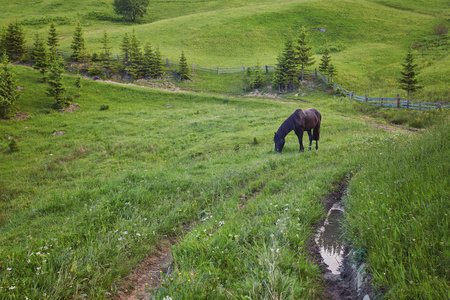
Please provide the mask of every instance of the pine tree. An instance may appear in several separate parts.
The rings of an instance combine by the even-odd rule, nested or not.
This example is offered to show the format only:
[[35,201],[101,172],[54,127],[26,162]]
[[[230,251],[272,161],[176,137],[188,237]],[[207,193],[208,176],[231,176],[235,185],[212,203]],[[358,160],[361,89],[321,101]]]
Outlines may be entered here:
[[26,53],[25,38],[23,28],[21,24],[17,22],[13,23],[11,22],[7,27],[4,33],[4,37],[2,37],[2,43],[4,43],[4,48],[10,60],[19,59]]
[[56,27],[54,22],[53,21],[50,25],[50,27],[47,40],[47,44],[49,48],[49,49],[54,50],[59,46],[59,40],[58,35],[56,31]]
[[103,36],[101,40],[102,48],[102,52],[100,55],[100,59],[103,61],[107,61],[110,59],[111,51],[110,52],[111,47],[109,45],[109,38],[107,33],[105,29],[104,32]]
[[83,31],[83,29],[80,22],[78,22],[77,26],[76,26],[72,41],[71,48],[73,50],[72,55],[72,59],[75,61],[82,62],[83,60],[83,52],[85,49],[85,41]]
[[253,77],[253,81],[251,87],[254,89],[256,89],[264,87],[265,83],[265,81],[263,76],[261,73],[259,62],[255,68],[254,76]]
[[6,28],[4,27],[3,26],[0,30],[0,53],[2,54],[7,52],[6,45]]
[[31,55],[32,56],[33,64],[34,62],[33,68],[39,70],[42,76],[42,80],[45,82],[46,78],[45,74],[48,68],[49,62],[49,60],[46,48],[44,42],[40,37],[39,34],[36,34],[34,43]]
[[308,45],[310,41],[305,27],[302,27],[297,42],[297,46],[296,48],[297,52],[298,64],[300,65],[301,69],[301,79],[303,82],[304,74],[304,69],[314,64],[315,62],[314,58],[314,54],[312,51],[312,47]]
[[134,80],[142,78],[143,74],[142,69],[142,52],[140,46],[140,42],[137,36],[136,35],[134,29],[133,32],[130,42],[129,59],[129,65],[126,69],[133,77]]
[[244,73],[243,82],[244,86],[244,90],[246,93],[247,89],[251,89],[252,85],[252,70],[249,66]]
[[147,12],[147,8],[149,4],[149,0],[114,0],[113,4],[115,12],[125,17],[125,18],[134,22],[138,17],[143,17]]
[[416,77],[417,73],[415,70],[417,66],[418,65],[414,63],[414,58],[410,49],[408,52],[404,62],[402,65],[403,67],[403,71],[401,71],[402,78],[399,79],[400,88],[406,91],[407,93],[407,100],[409,103],[409,96],[411,92],[414,92],[421,88]]
[[143,56],[142,65],[143,76],[146,77],[152,77],[154,67],[155,55],[155,54],[151,45],[148,41],[144,48],[144,52]]
[[49,74],[47,82],[48,82],[47,95],[51,96],[56,100],[54,107],[59,109],[67,107],[69,104],[65,95],[65,89],[62,83],[62,78],[61,74],[63,70],[64,63],[59,56],[58,59],[50,63]]
[[125,33],[122,41],[120,46],[123,58],[122,61],[125,66],[126,66],[129,64],[130,48],[130,39],[127,33]]
[[180,74],[181,80],[185,80],[190,79],[189,76],[189,69],[186,57],[185,56],[184,51],[182,51],[180,60],[178,73]]
[[0,67],[0,115],[5,118],[8,114],[10,109],[18,99],[20,94],[17,88],[17,85],[7,65],[8,63],[6,54],[4,54],[2,60],[2,64]]
[[282,91],[286,89],[291,90],[294,88],[294,80],[296,77],[297,72],[297,68],[296,55],[292,39],[288,39],[286,42],[284,52],[278,57],[278,61],[274,80],[274,84],[278,86],[279,91]]
[[161,53],[158,46],[158,48],[156,48],[154,60],[153,65],[154,66],[152,78],[158,78],[162,76],[164,73],[164,65]]
[[328,47],[326,47],[323,55],[321,59],[321,61],[319,65],[319,71],[325,75],[328,74],[328,67],[330,63],[331,59],[330,54],[329,56],[329,51]]
[[55,24],[52,22],[50,25],[50,27],[47,40],[47,45],[49,48],[49,61],[52,61],[56,59],[57,53],[57,48],[59,44],[59,42],[58,33],[57,35]]
[[337,71],[335,67],[334,68],[334,64],[331,63],[331,60],[328,65],[327,71],[327,75],[330,76],[331,81],[333,81],[333,78],[336,74],[337,76]]

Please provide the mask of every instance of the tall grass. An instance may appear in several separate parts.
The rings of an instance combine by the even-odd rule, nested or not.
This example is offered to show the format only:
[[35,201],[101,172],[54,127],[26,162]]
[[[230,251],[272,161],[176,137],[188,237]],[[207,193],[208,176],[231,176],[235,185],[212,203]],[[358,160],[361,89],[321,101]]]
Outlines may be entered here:
[[449,281],[449,215],[449,153],[449,122],[444,123],[430,129],[424,136],[413,139],[380,141],[378,151],[371,152],[360,170],[351,181],[349,188],[349,197],[346,202],[347,211],[346,220],[347,237],[353,241],[353,246],[365,253],[369,268],[373,276],[373,282],[385,299],[448,299]]
[[[167,93],[136,87],[126,87],[85,80],[77,101],[81,109],[72,113],[60,113],[50,109],[52,101],[45,96],[38,72],[24,67],[13,67],[24,88],[16,110],[29,113],[27,120],[3,121],[0,127],[0,135],[5,137],[0,144],[1,174],[0,276],[1,280],[0,298],[107,298],[120,288],[120,280],[166,236],[175,237],[181,234],[187,224],[198,224],[174,250],[174,258],[178,272],[173,273],[163,287],[173,290],[184,283],[187,293],[226,298],[228,294],[266,298],[276,295],[283,297],[321,297],[320,270],[308,257],[305,248],[315,223],[324,215],[319,199],[360,162],[359,153],[371,145],[367,140],[367,135],[386,138],[390,133],[380,131],[364,122],[354,108],[346,115],[335,111],[335,99],[322,92],[310,93],[307,103],[290,100],[284,102],[180,93]],[[295,135],[288,135],[283,155],[273,154],[273,133],[287,116],[299,106],[303,108],[313,106],[321,110],[324,120],[319,150],[298,154],[298,142]],[[63,79],[69,93],[76,95],[75,78],[67,76]],[[16,139],[19,151],[10,153],[7,136]],[[109,105],[109,110],[101,110],[101,105]],[[53,132],[63,132],[63,136],[53,136]]]

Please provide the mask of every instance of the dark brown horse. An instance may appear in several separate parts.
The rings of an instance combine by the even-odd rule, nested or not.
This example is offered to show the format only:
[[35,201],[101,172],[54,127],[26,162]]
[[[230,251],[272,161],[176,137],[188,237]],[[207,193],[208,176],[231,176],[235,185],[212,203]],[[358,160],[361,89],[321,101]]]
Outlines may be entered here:
[[[300,146],[299,153],[304,151],[302,140],[304,131],[307,131],[309,136],[309,150],[311,150],[312,141],[315,140],[316,142],[316,150],[318,150],[318,142],[320,135],[321,115],[319,111],[313,108],[309,108],[304,110],[298,109],[285,120],[279,128],[274,137],[275,151],[281,153],[285,143],[285,137],[290,131],[294,130],[298,138]],[[313,133],[310,132],[313,130]]]

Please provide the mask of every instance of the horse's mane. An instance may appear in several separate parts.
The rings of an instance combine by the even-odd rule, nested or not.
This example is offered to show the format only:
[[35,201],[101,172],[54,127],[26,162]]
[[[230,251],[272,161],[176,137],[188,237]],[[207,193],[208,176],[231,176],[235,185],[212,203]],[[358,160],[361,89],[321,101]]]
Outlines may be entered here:
[[283,122],[279,128],[276,133],[276,136],[279,136],[280,138],[284,138],[288,133],[294,129],[296,124],[298,123],[301,118],[300,115],[301,109],[298,109],[293,113]]

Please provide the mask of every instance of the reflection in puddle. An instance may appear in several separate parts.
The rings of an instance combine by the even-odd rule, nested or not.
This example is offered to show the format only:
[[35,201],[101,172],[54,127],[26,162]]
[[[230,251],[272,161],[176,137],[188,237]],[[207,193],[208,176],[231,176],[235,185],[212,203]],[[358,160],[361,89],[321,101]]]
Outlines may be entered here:
[[344,211],[341,203],[336,203],[329,211],[326,219],[323,226],[317,232],[315,240],[320,249],[321,255],[324,261],[327,265],[332,274],[340,274],[339,269],[342,264],[344,253],[344,244],[341,237],[342,233],[340,220],[342,219]]

